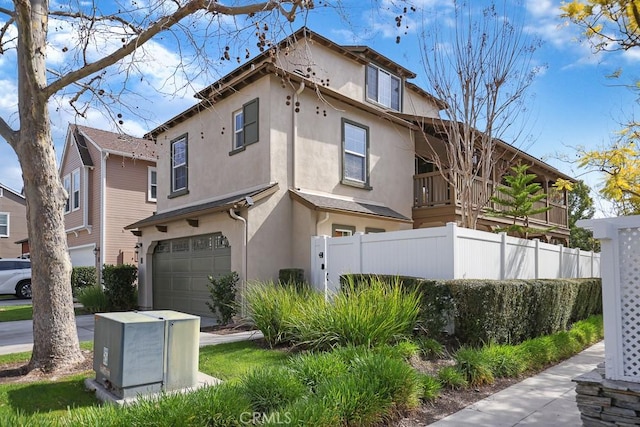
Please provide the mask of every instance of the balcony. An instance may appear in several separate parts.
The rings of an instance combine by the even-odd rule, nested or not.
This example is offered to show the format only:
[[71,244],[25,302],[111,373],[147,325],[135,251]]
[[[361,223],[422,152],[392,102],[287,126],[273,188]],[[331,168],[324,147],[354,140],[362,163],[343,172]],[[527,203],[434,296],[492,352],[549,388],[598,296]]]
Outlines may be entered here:
[[[439,171],[414,175],[414,202],[413,211],[414,227],[418,228],[423,226],[436,225],[441,225],[448,222],[456,222],[460,215],[460,201],[456,199],[456,193],[442,176]],[[568,214],[565,195],[561,193],[560,197],[545,198],[535,204],[535,208],[550,207],[548,211],[534,215],[529,218],[530,226],[544,228],[555,227],[551,233],[555,237],[567,238],[568,234]],[[491,216],[481,213],[478,223],[490,228],[511,222],[511,219]],[[471,197],[474,205],[484,205],[482,198],[482,183],[481,179],[475,179],[471,191]],[[502,210],[502,205],[489,201],[482,209],[491,208],[495,210]],[[488,181],[488,194],[492,193],[496,182]],[[496,197],[501,197],[503,193],[495,192]]]

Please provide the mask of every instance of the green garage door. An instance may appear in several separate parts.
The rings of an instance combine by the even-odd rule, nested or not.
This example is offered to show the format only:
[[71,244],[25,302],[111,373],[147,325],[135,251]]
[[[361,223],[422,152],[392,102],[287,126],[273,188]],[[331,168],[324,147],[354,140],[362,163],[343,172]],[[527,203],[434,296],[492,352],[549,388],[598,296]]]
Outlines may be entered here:
[[231,269],[231,255],[230,248],[227,238],[220,233],[162,241],[158,242],[153,255],[153,309],[169,309],[209,317],[213,316],[206,303],[211,298],[207,287],[209,275],[218,276],[230,273]]

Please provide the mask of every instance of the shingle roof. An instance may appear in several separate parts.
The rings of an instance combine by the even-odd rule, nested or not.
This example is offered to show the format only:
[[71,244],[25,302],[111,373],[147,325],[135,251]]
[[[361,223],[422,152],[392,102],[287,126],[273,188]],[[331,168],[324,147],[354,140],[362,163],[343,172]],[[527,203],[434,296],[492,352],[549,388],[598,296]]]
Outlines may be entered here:
[[269,195],[278,188],[278,183],[263,186],[257,189],[249,191],[222,199],[182,208],[156,214],[129,225],[123,228],[128,230],[155,225],[165,224],[168,222],[180,219],[192,218],[201,215],[225,211],[232,208],[239,203],[246,204],[246,198],[249,197],[258,199]]
[[155,161],[157,158],[156,147],[155,143],[151,140],[133,137],[125,134],[121,134],[79,125],[74,125],[81,135],[87,137],[100,148],[105,151],[142,159]]
[[411,222],[413,220],[401,214],[386,206],[366,203],[316,195],[305,193],[289,189],[291,197],[313,209],[342,212],[343,213],[350,213],[371,216],[381,217],[389,219]]

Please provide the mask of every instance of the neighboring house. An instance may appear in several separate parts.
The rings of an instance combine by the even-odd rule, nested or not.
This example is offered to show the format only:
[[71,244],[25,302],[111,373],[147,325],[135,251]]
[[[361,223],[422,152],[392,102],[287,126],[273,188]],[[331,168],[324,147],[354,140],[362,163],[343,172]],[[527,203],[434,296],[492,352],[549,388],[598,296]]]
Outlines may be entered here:
[[26,208],[26,201],[24,196],[18,192],[0,184],[0,258],[9,258],[21,256],[21,248],[16,245],[16,241],[27,238],[28,233],[27,229]]
[[277,278],[279,269],[297,267],[310,274],[311,235],[339,236],[409,229],[441,221],[413,220],[418,208],[416,180],[421,179],[416,158],[422,132],[414,122],[416,117],[438,118],[441,102],[409,81],[415,74],[365,46],[340,46],[304,27],[280,44],[279,52],[268,50],[195,95],[202,101],[148,133],[158,144],[158,212],[127,227],[140,237],[139,296],[142,308],[171,309],[209,316],[207,277],[237,271],[243,280],[265,280]]
[[65,206],[65,225],[70,256],[73,266],[101,266],[105,264],[137,264],[137,238],[124,230],[124,226],[152,214],[156,209],[156,194],[155,145],[152,141],[78,125],[69,125],[58,173],[69,196]]

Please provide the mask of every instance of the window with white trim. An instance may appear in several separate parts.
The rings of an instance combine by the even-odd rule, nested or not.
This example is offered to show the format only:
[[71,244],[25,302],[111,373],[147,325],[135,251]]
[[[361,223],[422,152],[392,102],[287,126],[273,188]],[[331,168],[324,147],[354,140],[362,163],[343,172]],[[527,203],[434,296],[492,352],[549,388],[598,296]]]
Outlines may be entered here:
[[187,173],[188,169],[188,144],[187,135],[185,134],[171,142],[171,193],[174,195],[182,194],[187,192],[188,177]]
[[345,225],[333,224],[332,227],[332,237],[341,237],[350,236],[354,235],[356,230],[354,226]]
[[148,166],[148,191],[147,200],[153,202],[157,202],[157,176],[156,167]]
[[80,169],[75,169],[72,174],[72,210],[74,211],[80,208]]
[[342,183],[355,184],[361,186],[368,186],[369,182],[368,164],[369,128],[346,119],[342,119],[342,143],[343,147],[342,172]]
[[259,138],[259,99],[256,98],[243,105],[241,110],[233,111],[233,137],[232,150],[231,155],[248,145],[258,142]]
[[8,213],[0,212],[0,237],[9,237],[9,218],[10,214]]
[[367,89],[367,99],[374,102],[396,111],[400,111],[401,89],[401,79],[398,77],[374,65],[368,64],[367,69],[366,81]]
[[71,180],[70,175],[65,175],[63,178],[63,186],[67,194],[67,199],[65,203],[65,207],[64,212],[68,214],[71,210]]

